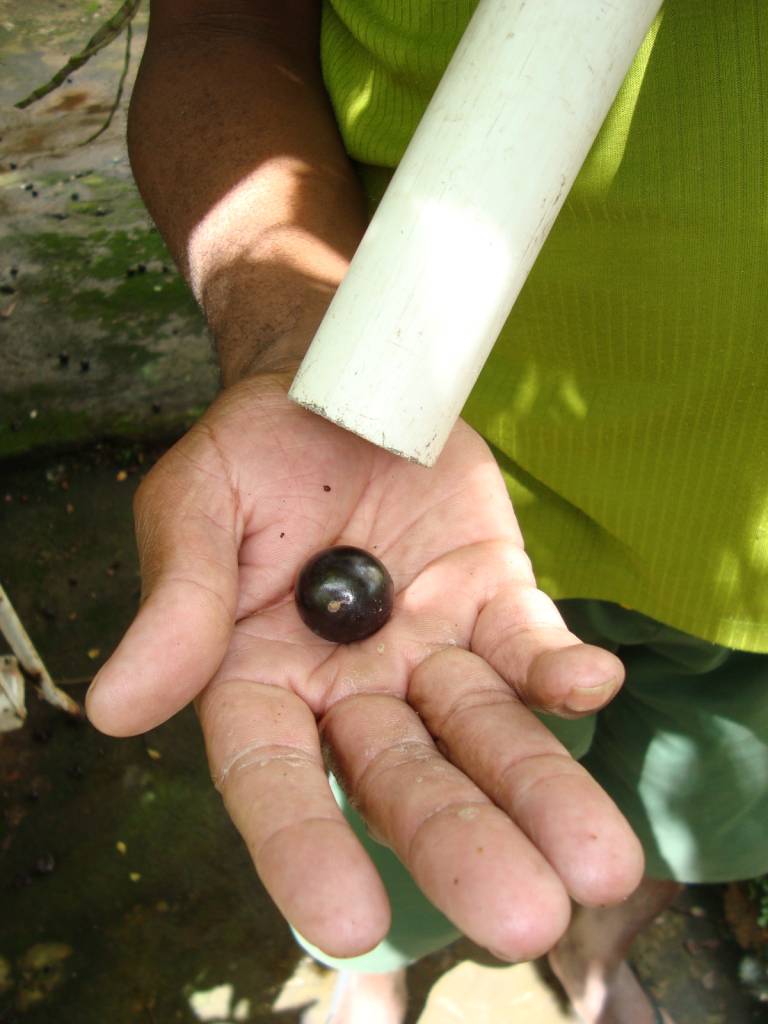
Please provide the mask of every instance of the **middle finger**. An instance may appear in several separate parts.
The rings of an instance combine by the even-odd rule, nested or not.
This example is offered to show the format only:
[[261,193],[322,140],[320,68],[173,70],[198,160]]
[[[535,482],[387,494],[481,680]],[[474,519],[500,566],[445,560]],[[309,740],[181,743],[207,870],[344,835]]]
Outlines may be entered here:
[[394,850],[428,898],[462,931],[479,944],[508,960],[533,959],[551,948],[568,925],[570,908],[567,894],[556,873],[519,828],[474,783],[442,757],[415,712],[399,698],[383,694],[360,694],[338,701],[326,714],[322,723],[323,739],[330,749],[333,766],[350,799],[368,823],[374,836]]

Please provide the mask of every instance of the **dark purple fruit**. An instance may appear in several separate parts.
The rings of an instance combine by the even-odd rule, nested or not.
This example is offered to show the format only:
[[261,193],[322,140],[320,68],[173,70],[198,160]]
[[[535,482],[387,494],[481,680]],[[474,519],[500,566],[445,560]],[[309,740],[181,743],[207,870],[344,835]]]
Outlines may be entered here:
[[364,639],[382,627],[391,615],[394,596],[394,585],[388,571],[380,561],[365,550],[350,546],[338,546],[321,551],[310,558],[301,569],[295,588],[295,598],[300,617],[311,630],[324,639],[337,643],[349,643]]

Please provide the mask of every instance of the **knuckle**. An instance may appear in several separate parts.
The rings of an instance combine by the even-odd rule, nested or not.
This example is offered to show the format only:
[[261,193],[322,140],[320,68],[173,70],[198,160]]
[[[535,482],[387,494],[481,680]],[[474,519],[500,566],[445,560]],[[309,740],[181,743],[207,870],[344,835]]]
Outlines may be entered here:
[[242,773],[255,774],[278,770],[281,775],[299,770],[317,770],[317,759],[309,753],[294,746],[261,742],[255,742],[245,746],[231,755],[225,763],[211,772],[212,780],[217,791],[223,793],[228,784],[232,784]]
[[521,544],[509,540],[496,541],[494,556],[498,563],[504,567],[504,573],[508,580],[532,580],[534,576],[532,562],[524,548]]

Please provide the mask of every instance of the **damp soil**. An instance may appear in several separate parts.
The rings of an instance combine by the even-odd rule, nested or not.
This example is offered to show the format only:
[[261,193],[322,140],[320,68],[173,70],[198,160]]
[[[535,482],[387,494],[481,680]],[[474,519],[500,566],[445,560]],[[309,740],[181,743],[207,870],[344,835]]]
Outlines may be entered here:
[[[189,710],[145,736],[120,741],[99,735],[85,720],[74,720],[39,701],[29,689],[29,718],[23,729],[0,736],[0,790],[4,815],[0,852],[0,884],[3,906],[0,928],[0,1021],[81,1023],[199,1021],[192,1009],[196,995],[230,985],[230,1009],[246,1021],[271,1019],[271,1004],[300,956],[290,934],[258,882],[248,856],[211,785],[194,714]],[[81,702],[90,679],[116,643],[137,608],[139,584],[131,521],[131,493],[164,446],[98,444],[82,451],[4,462],[0,467],[0,514],[3,538],[15,538],[0,549],[0,578],[55,681]]]

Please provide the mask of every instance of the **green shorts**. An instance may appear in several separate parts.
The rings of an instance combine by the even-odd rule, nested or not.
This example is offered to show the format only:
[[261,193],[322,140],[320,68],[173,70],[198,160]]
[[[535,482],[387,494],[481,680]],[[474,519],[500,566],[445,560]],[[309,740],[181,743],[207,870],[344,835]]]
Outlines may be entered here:
[[[571,722],[543,715],[544,721],[619,805],[643,844],[648,877],[694,883],[713,883],[754,877],[768,871],[768,655],[734,651],[700,640],[612,603],[571,599],[558,604],[570,628],[584,640],[617,652],[626,666],[627,680],[617,699],[597,715]],[[392,852],[369,837],[364,825],[336,786],[335,792],[344,812],[381,874],[392,905],[392,926],[386,938],[369,954],[345,961],[328,957],[297,935],[299,942],[318,960],[335,968],[373,972],[389,971],[415,961],[453,941],[460,933],[426,900]]]

